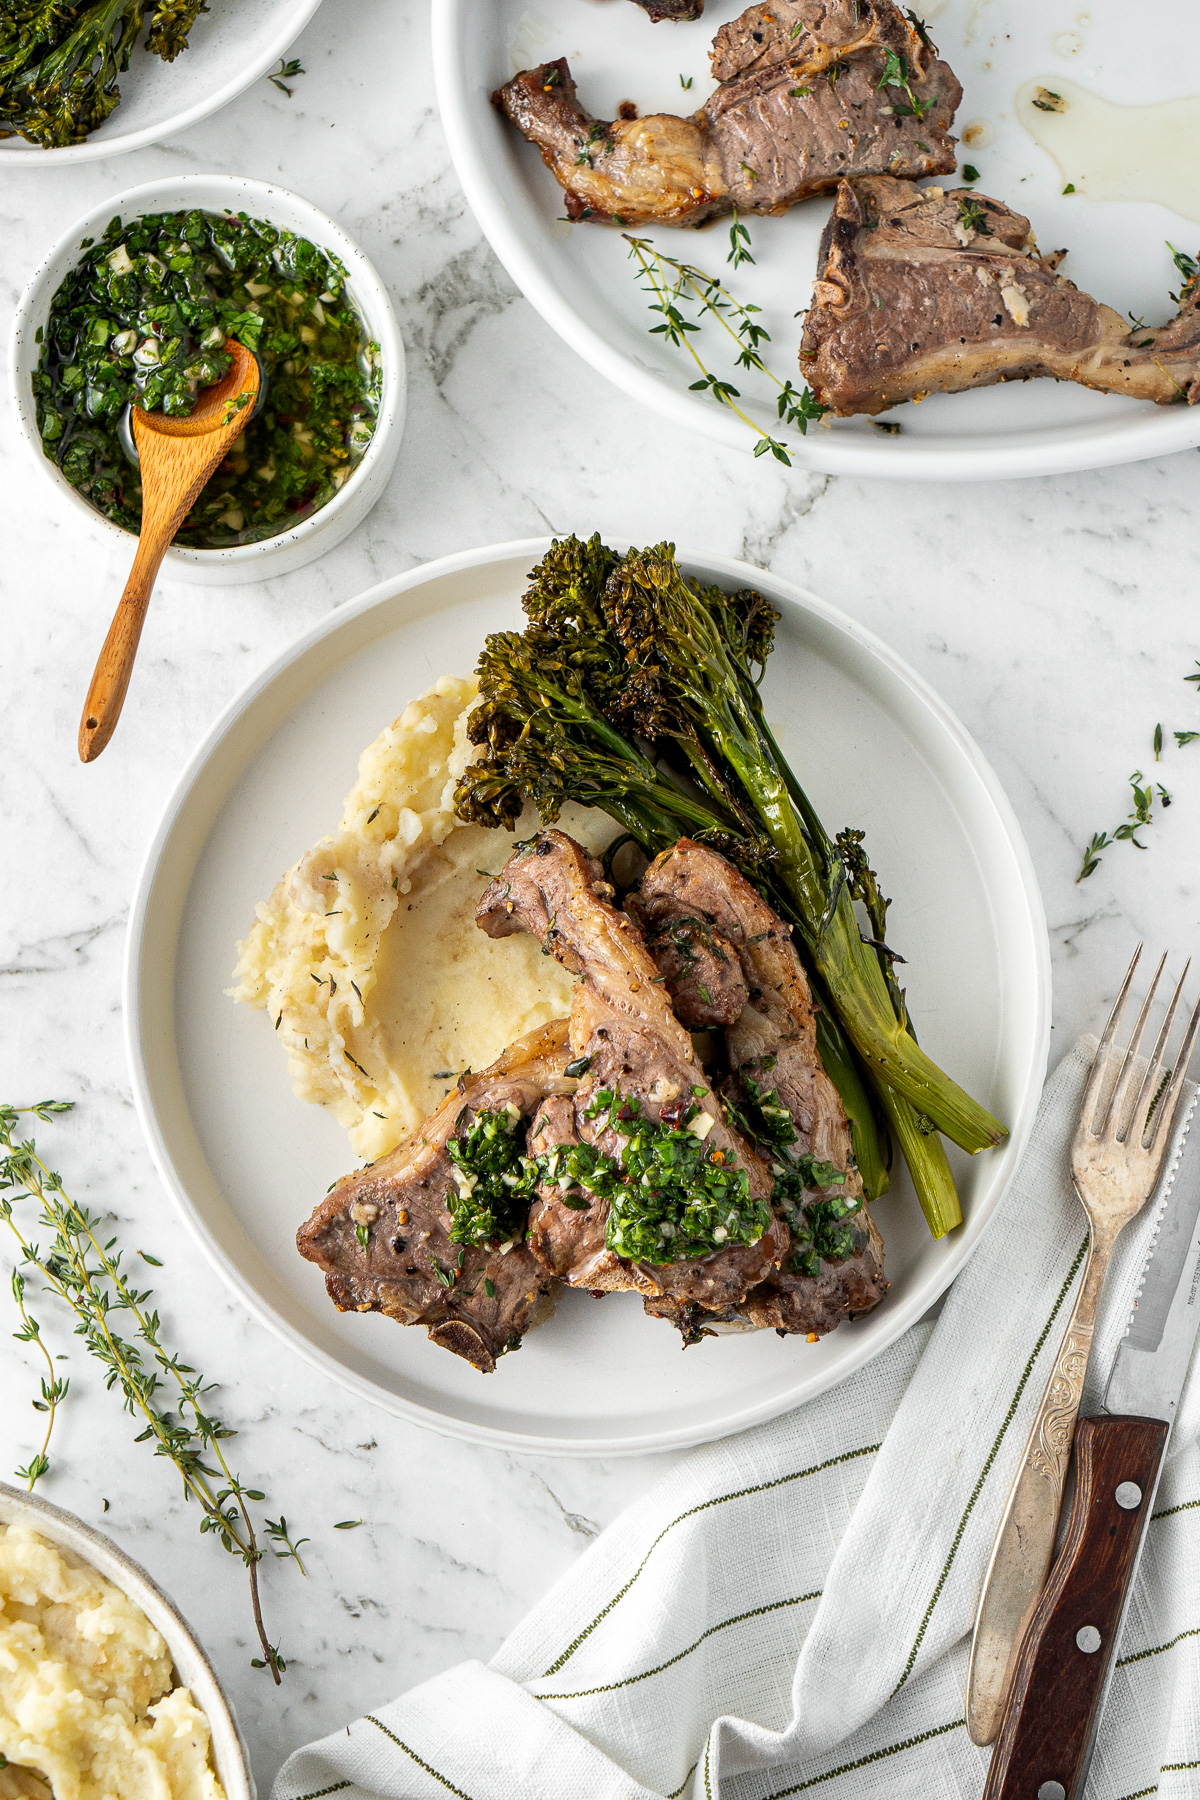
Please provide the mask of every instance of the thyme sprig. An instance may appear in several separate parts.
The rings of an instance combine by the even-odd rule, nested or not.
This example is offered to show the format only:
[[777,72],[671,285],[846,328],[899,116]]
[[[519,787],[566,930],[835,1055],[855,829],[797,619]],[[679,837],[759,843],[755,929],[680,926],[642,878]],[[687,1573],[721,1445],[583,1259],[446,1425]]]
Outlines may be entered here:
[[1135,770],[1128,779],[1134,804],[1125,820],[1110,833],[1101,831],[1094,833],[1084,853],[1080,871],[1076,878],[1076,885],[1091,875],[1099,864],[1101,853],[1117,842],[1128,841],[1141,851],[1148,847],[1137,838],[1138,831],[1152,824],[1157,815],[1154,808],[1156,786],[1160,811],[1171,805],[1172,797],[1162,784],[1146,783],[1141,770]]
[[[240,1557],[247,1569],[255,1628],[263,1653],[252,1665],[269,1669],[277,1685],[286,1664],[266,1634],[260,1604],[258,1565],[266,1552],[255,1530],[248,1504],[265,1500],[262,1490],[246,1486],[230,1466],[223,1446],[236,1432],[211,1411],[206,1398],[214,1385],[162,1344],[159,1312],[151,1307],[152,1291],[137,1289],[122,1270],[123,1255],[114,1236],[102,1239],[101,1219],[67,1196],[60,1176],[43,1161],[32,1138],[18,1139],[22,1115],[44,1122],[71,1110],[71,1102],[45,1101],[26,1108],[0,1104],[0,1221],[8,1225],[20,1252],[11,1283],[22,1326],[14,1336],[39,1348],[50,1372],[33,1407],[48,1414],[43,1446],[17,1474],[30,1488],[50,1470],[49,1446],[58,1406],[67,1392],[28,1306],[29,1272],[36,1271],[46,1288],[75,1314],[74,1332],[105,1370],[105,1388],[120,1390],[125,1410],[144,1426],[134,1441],[153,1442],[155,1455],[169,1458],[181,1476],[185,1498],[200,1505],[200,1533],[214,1535],[225,1551]],[[294,1560],[306,1574],[298,1549],[307,1539],[292,1540],[282,1513],[278,1521],[264,1520],[264,1539],[285,1546],[274,1554]],[[15,1208],[28,1200],[38,1205],[37,1226],[53,1235],[45,1253],[17,1219]],[[131,1323],[129,1337],[122,1336],[116,1320],[123,1313]]]
[[[1148,847],[1137,838],[1137,832],[1153,823],[1158,814],[1155,810],[1155,790],[1158,798],[1158,812],[1172,805],[1172,794],[1160,783],[1151,782],[1144,785],[1144,776],[1140,770],[1135,770],[1129,779],[1133,805],[1125,820],[1111,832],[1095,832],[1084,850],[1080,870],[1076,878],[1076,885],[1093,874],[1099,863],[1103,852],[1119,841],[1131,842],[1137,850]],[[1160,721],[1153,729],[1152,748],[1155,763],[1161,761],[1165,739],[1162,725]],[[1200,739],[1200,731],[1175,729],[1173,733],[1178,750]],[[1196,661],[1195,672],[1182,677],[1183,681],[1200,687],[1200,661]]]
[[[732,382],[720,378],[707,367],[690,338],[701,331],[701,323],[687,317],[680,308],[691,305],[717,322],[738,347],[736,366],[763,373],[777,388],[777,418],[806,435],[809,422],[823,417],[828,409],[815,400],[807,386],[797,392],[790,380],[781,381],[764,362],[760,347],[771,341],[767,329],[758,322],[759,306],[738,301],[718,279],[696,266],[660,253],[649,240],[625,234],[632,258],[638,263],[643,290],[651,296],[650,311],[659,315],[662,322],[649,328],[652,335],[664,335],[667,341],[686,351],[696,365],[700,378],[690,384],[690,391],[706,391],[747,425],[757,436],[755,457],[768,453],[785,466],[791,467],[791,458],[784,444],[769,434],[738,405],[742,393]],[[731,236],[730,262],[739,248],[736,221]],[[740,260],[749,260],[742,251]]]

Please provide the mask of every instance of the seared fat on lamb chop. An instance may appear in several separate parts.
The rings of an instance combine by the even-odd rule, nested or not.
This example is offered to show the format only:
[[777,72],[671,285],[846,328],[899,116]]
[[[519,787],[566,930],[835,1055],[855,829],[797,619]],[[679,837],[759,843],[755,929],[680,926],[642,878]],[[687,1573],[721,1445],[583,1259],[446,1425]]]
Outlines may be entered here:
[[927,41],[890,0],[765,0],[719,31],[711,61],[719,86],[691,118],[662,113],[609,122],[593,118],[581,104],[565,58],[520,72],[492,98],[540,153],[564,189],[568,217],[625,225],[697,225],[721,212],[781,212],[799,201],[833,187],[843,176],[888,173],[913,179],[954,170],[954,140],[947,135],[962,94],[957,78]]
[[910,183],[876,176],[842,183],[821,243],[812,306],[807,314],[799,367],[815,398],[841,416],[879,413],[897,402],[1035,376],[1048,376],[1140,400],[1195,403],[1200,394],[1200,285],[1193,277],[1181,291],[1178,315],[1165,327],[1134,326],[1057,273],[1058,258],[1039,255],[1027,220],[998,201],[966,189],[915,189]]
[[789,1248],[787,1227],[768,1207],[773,1178],[760,1159],[730,1125],[664,992],[664,986],[633,922],[610,904],[612,893],[597,862],[566,834],[550,828],[516,852],[480,899],[476,920],[494,938],[527,930],[580,979],[569,1020],[570,1071],[582,1076],[572,1100],[549,1098],[533,1123],[529,1147],[538,1157],[543,1179],[529,1217],[528,1243],[545,1267],[571,1284],[597,1291],[632,1288],[642,1293],[648,1306],[731,1308],[777,1267]]
[[[694,1029],[713,1022],[715,994],[725,999],[726,1043],[730,1067],[728,1096],[780,1170],[775,1203],[788,1222],[794,1243],[783,1264],[741,1302],[714,1318],[818,1336],[878,1304],[886,1292],[882,1240],[862,1198],[862,1183],[852,1158],[850,1128],[839,1096],[822,1065],[817,1047],[812,994],[787,926],[725,857],[685,838],[652,862],[627,904],[660,968],[680,1021]],[[674,1320],[686,1334],[710,1322],[696,1309]],[[736,987],[726,974],[732,963],[740,973],[744,999],[735,1013]]]
[[527,1124],[547,1095],[571,1093],[579,1083],[563,1073],[570,1058],[565,1021],[555,1021],[511,1045],[489,1068],[466,1075],[413,1137],[377,1162],[342,1179],[296,1234],[299,1253],[325,1271],[327,1293],[340,1311],[381,1312],[404,1325],[426,1325],[431,1341],[491,1373],[498,1358],[553,1309],[554,1280],[521,1239],[528,1196],[520,1191]]

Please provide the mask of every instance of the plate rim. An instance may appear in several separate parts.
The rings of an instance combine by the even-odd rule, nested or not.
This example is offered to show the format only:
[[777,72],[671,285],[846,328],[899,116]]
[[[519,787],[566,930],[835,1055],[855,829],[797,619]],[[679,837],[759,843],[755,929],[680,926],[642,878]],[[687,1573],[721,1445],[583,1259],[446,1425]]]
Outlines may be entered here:
[[[523,243],[490,164],[471,127],[473,99],[460,75],[458,44],[469,7],[478,7],[480,0],[431,0],[433,70],[438,108],[454,167],[480,230],[526,299],[568,346],[621,391],[679,425],[752,456],[754,440],[730,414],[636,363],[577,313],[537,257]],[[803,436],[781,429],[794,468],[830,474],[934,482],[1032,478],[1126,464],[1200,447],[1200,407],[1183,406],[1119,419],[1010,434],[980,445],[977,432],[957,438],[856,440],[817,429]]]
[[186,763],[168,797],[142,860],[130,911],[122,985],[125,1044],[134,1104],[156,1171],[193,1241],[225,1284],[260,1323],[336,1384],[397,1417],[450,1437],[515,1452],[570,1457],[619,1457],[681,1449],[733,1435],[792,1410],[843,1382],[897,1341],[939,1299],[975,1252],[1018,1167],[1032,1129],[1047,1068],[1051,1027],[1051,975],[1049,934],[1033,861],[1011,803],[993,769],[958,717],[927,681],[871,630],[807,589],[738,559],[686,546],[677,553],[684,566],[698,563],[741,585],[770,583],[774,593],[843,633],[897,677],[954,742],[988,797],[1014,863],[1025,909],[1022,926],[1032,940],[1032,1029],[1023,1089],[1012,1109],[1013,1125],[992,1185],[945,1262],[896,1308],[879,1340],[865,1338],[836,1368],[811,1379],[804,1392],[777,1394],[709,1423],[630,1437],[588,1437],[569,1441],[448,1416],[380,1386],[313,1342],[261,1295],[196,1212],[156,1113],[145,1048],[142,987],[143,948],[163,858],[176,825],[227,737],[296,661],[351,622],[405,594],[454,574],[492,564],[542,556],[553,540],[546,535],[458,551],[383,580],[325,615],[276,654],[224,707]]
[[279,12],[280,22],[265,51],[238,66],[238,72],[208,96],[154,124],[107,138],[89,137],[80,143],[41,149],[22,140],[7,149],[0,142],[0,162],[15,171],[28,161],[30,168],[96,161],[144,148],[185,130],[221,109],[254,84],[297,38],[319,8],[323,0],[290,0],[290,4]]

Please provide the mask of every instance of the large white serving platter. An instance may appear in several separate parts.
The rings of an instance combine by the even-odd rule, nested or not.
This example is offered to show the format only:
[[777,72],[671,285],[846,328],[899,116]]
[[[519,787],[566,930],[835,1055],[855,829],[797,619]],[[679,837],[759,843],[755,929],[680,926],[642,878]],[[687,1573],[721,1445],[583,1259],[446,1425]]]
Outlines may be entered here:
[[103,124],[82,143],[44,150],[16,136],[0,141],[0,165],[13,169],[92,161],[132,151],[178,133],[226,105],[276,66],[316,11],[322,0],[222,0],[197,17],[187,48],[169,64],[136,44],[127,72],[119,78],[120,102]]
[[707,580],[761,587],[784,613],[764,692],[785,749],[829,828],[861,825],[894,905],[891,917],[922,1044],[1012,1127],[1006,1146],[972,1161],[953,1152],[967,1222],[954,1236],[934,1244],[904,1176],[875,1210],[886,1242],[891,1291],[877,1311],[814,1344],[768,1332],[709,1340],[683,1354],[671,1328],[645,1317],[637,1296],[564,1292],[555,1316],[489,1377],[381,1316],[339,1315],[326,1298],[321,1275],[294,1250],[295,1229],[351,1161],[343,1132],[329,1115],[294,1098],[269,1018],[227,999],[237,940],[283,870],[336,822],[363,746],[442,672],[469,672],[485,632],[518,624],[525,575],[547,546],[538,540],[462,553],[383,583],[317,625],[248,687],[216,725],[182,777],[151,845],[134,904],[128,946],[126,1018],[135,1099],[160,1173],[198,1245],[257,1316],[336,1381],[394,1413],[473,1440],[559,1453],[629,1453],[717,1438],[778,1414],[841,1380],[887,1346],[929,1307],[971,1255],[1025,1144],[1044,1077],[1049,1033],[1049,964],[1045,923],[1030,859],[1003,791],[967,733],[924,682],[872,635],[814,596],[739,562],[688,553],[684,567]]
[[[436,78],[444,127],[466,195],[496,253],[532,304],[572,347],[618,386],[668,417],[730,445],[754,446],[751,429],[705,395],[688,391],[698,374],[687,353],[648,333],[652,321],[618,229],[562,222],[561,190],[541,159],[490,103],[489,94],[517,70],[566,54],[588,110],[610,120],[623,99],[643,112],[692,112],[712,89],[707,53],[717,26],[745,11],[746,0],[708,0],[702,20],[684,25],[654,24],[629,0],[432,0]],[[1200,50],[1200,8],[1183,0],[1161,0],[1153,31],[1131,31],[1128,10],[1112,4],[1081,10],[1079,0],[930,0],[916,7],[965,89],[955,131],[983,124],[983,135],[960,143],[959,158],[980,168],[979,188],[1029,215],[1043,248],[1070,247],[1062,273],[1121,312],[1162,323],[1175,311],[1167,293],[1180,285],[1166,241],[1196,252],[1200,225],[1152,202],[1093,203],[1063,192],[1064,176],[1019,122],[1013,97],[1028,80],[1068,80],[1116,102],[1135,106],[1196,92]],[[736,382],[751,417],[786,443],[796,465],[835,473],[949,481],[1035,475],[1137,460],[1200,444],[1200,406],[1162,408],[1042,379],[904,405],[889,415],[903,430],[887,437],[864,419],[827,422],[801,436],[780,431],[768,382],[738,369],[722,351],[720,330],[708,323],[699,339],[716,374]],[[639,230],[663,251],[723,277],[739,300],[758,305],[773,339],[767,361],[780,378],[798,378],[799,310],[807,308],[829,199],[817,197],[777,219],[751,218],[755,267],[727,268],[728,219],[701,230]],[[1200,145],[1181,136],[1168,160],[1200,158]]]

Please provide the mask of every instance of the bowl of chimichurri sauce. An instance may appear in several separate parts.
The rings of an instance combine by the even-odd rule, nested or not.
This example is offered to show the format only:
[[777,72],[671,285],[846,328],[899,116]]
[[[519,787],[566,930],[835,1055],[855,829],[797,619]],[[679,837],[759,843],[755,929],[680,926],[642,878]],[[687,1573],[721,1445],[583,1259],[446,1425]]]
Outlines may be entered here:
[[226,336],[239,340],[258,357],[262,379],[259,405],[186,516],[167,555],[172,572],[202,580],[239,581],[286,572],[328,549],[365,516],[395,463],[404,409],[404,349],[385,288],[357,246],[309,203],[266,184],[227,177],[196,177],[150,185],[118,197],[74,228],[31,282],[19,308],[12,361],[21,420],[54,482],[93,515],[124,532],[139,532],[142,487],[130,425],[132,405],[183,417],[227,368]]

